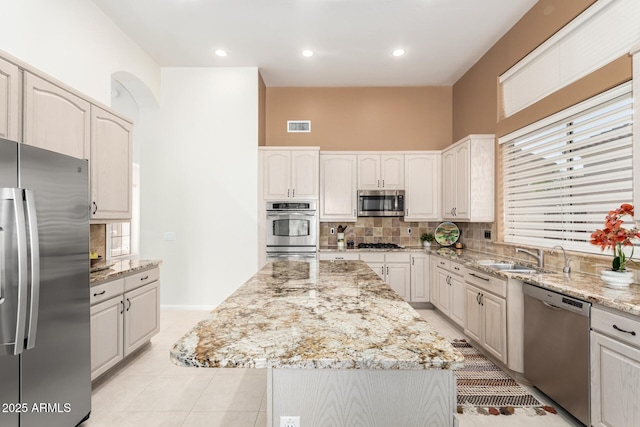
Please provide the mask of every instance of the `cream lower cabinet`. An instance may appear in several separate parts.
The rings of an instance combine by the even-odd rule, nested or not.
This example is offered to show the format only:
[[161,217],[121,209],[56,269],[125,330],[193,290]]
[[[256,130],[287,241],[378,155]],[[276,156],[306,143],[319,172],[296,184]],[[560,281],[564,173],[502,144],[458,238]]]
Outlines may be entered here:
[[457,324],[463,327],[465,320],[465,307],[464,280],[463,278],[464,270],[461,264],[448,260],[442,259],[438,259],[437,266],[437,276],[438,298],[435,306],[444,314]]
[[125,220],[131,218],[132,165],[132,124],[96,106],[91,106],[91,220],[114,219]]
[[159,268],[153,268],[123,278],[90,287],[91,297],[91,380],[95,379],[116,365],[134,351],[146,343],[159,332],[160,325],[159,298]]
[[385,282],[400,296],[407,301],[411,301],[411,275],[410,254],[405,252],[360,252],[360,260],[366,262],[378,275]]
[[24,119],[23,143],[82,159],[90,159],[90,124],[91,104],[87,101],[56,85],[24,70]]
[[590,337],[591,359],[591,426],[628,427],[637,426],[640,419],[640,318],[636,319],[593,306],[591,317],[591,333]]
[[17,66],[0,58],[0,137],[3,138],[18,141],[20,137],[20,120],[22,116],[20,99],[21,89],[21,71]]
[[429,293],[430,297],[430,301],[435,307],[439,307],[439,298],[438,275],[438,268],[437,270],[438,262],[438,258],[434,256],[430,256],[430,269],[429,273],[430,279]]
[[410,280],[411,284],[411,295],[410,302],[430,302],[430,256],[425,253],[411,253],[411,276]]
[[507,365],[506,310],[506,300],[493,295],[477,287],[467,284],[465,287],[466,311],[464,328],[467,335],[481,345],[503,363]]

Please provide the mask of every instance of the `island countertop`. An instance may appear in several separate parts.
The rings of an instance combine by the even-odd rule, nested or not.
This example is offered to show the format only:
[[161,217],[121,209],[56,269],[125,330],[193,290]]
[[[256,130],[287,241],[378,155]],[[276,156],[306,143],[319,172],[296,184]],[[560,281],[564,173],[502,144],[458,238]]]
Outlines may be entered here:
[[171,351],[171,360],[178,365],[202,367],[217,367],[341,369],[456,369],[463,366],[464,358],[449,342],[442,337],[362,261],[283,261],[270,262],[175,344]]

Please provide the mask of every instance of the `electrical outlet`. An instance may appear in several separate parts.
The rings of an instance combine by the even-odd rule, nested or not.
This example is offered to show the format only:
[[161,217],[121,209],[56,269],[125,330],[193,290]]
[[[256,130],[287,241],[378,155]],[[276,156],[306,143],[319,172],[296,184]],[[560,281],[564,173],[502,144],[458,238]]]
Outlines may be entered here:
[[490,240],[491,238],[491,231],[489,230],[485,230],[484,233],[484,239],[486,239]]
[[281,416],[280,419],[280,427],[300,427],[300,417],[298,416]]
[[164,232],[164,236],[163,236],[165,241],[175,241],[177,238],[176,232]]
[[407,231],[408,233],[408,235],[411,235],[412,234],[412,230],[411,227],[408,227]]
[[331,227],[330,230],[330,234],[333,235],[335,234],[335,228]]

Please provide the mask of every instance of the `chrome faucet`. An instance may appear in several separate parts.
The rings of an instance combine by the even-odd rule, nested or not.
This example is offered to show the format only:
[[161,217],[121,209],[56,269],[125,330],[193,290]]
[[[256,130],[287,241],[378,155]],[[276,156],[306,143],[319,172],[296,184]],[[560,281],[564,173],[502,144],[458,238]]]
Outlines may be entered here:
[[567,274],[571,272],[571,269],[569,265],[571,261],[571,259],[567,258],[565,249],[561,246],[557,245],[552,248],[552,253],[555,253],[555,249],[558,248],[562,250],[564,261],[563,273]]
[[529,251],[521,248],[516,248],[516,253],[517,253],[521,252],[529,255],[537,259],[538,265],[541,269],[544,265],[543,253],[542,249],[537,249],[537,255],[532,252]]

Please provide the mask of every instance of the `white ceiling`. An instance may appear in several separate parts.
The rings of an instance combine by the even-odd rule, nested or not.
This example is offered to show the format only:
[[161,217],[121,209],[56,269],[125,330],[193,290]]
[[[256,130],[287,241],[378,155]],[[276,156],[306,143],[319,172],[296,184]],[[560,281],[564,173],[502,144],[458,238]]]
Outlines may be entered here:
[[[429,86],[452,85],[505,33],[535,4],[537,0],[92,0],[161,66],[191,67],[244,66],[259,67],[266,86]],[[396,48],[406,49],[406,56],[396,58],[390,54]],[[228,50],[228,57],[220,58],[213,54],[214,49]],[[316,53],[311,59],[301,56],[302,49],[311,49]]]

